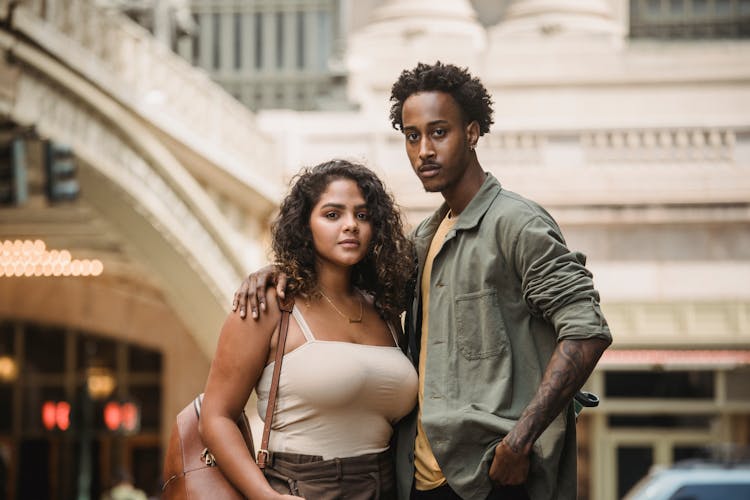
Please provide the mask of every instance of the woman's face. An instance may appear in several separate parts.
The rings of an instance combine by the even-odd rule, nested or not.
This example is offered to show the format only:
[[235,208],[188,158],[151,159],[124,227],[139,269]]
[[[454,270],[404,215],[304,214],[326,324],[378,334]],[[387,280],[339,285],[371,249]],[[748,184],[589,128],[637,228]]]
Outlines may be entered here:
[[361,191],[355,181],[348,179],[337,179],[330,182],[311,211],[310,220],[310,227],[317,258],[319,262],[345,267],[349,267],[358,263],[366,256],[372,236],[372,228],[365,200]]

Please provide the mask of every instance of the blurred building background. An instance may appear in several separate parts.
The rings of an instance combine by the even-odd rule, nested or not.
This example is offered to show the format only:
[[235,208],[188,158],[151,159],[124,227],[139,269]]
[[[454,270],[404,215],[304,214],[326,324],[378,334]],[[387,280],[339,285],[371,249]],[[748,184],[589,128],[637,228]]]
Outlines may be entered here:
[[387,121],[389,88],[402,69],[438,59],[467,67],[482,79],[495,97],[495,126],[478,144],[479,161],[508,187],[544,204],[562,225],[571,247],[587,253],[616,340],[587,385],[604,400],[580,419],[580,498],[617,499],[653,465],[708,455],[711,448],[726,454],[750,442],[750,77],[750,0],[130,0],[0,0],[0,391],[0,498],[96,498],[119,467],[133,471],[138,487],[157,493],[163,451],[174,414],[202,389],[221,324],[241,277],[267,261],[268,224],[289,179],[301,167],[338,156],[364,161],[382,175],[414,224],[440,203],[440,195],[423,193],[403,150],[403,140]]

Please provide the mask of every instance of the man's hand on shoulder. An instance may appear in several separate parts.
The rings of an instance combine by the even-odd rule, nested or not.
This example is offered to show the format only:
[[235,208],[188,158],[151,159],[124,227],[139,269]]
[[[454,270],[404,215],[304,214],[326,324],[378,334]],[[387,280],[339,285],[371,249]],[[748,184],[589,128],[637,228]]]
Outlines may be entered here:
[[240,317],[244,319],[247,315],[247,308],[249,305],[251,312],[252,319],[258,319],[260,312],[266,311],[266,289],[275,285],[277,293],[282,299],[285,297],[285,291],[287,283],[287,277],[284,273],[279,273],[275,266],[270,265],[262,268],[256,271],[245,278],[238,289],[235,293],[232,305],[232,311],[235,312],[239,311]]
[[522,451],[515,452],[507,443],[504,439],[495,447],[495,454],[491,464],[489,474],[490,478],[496,485],[501,486],[519,485],[525,483],[527,479],[529,470],[530,462],[529,454]]

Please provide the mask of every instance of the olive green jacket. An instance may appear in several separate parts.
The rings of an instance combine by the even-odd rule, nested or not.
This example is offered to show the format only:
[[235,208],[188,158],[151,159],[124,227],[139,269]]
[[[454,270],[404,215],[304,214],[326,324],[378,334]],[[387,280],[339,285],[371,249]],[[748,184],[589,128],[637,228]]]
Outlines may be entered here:
[[[485,499],[492,488],[488,473],[496,444],[511,429],[535,393],[557,342],[564,339],[612,339],[582,253],[569,251],[553,218],[538,205],[503,188],[490,173],[449,233],[433,264],[430,288],[429,331],[422,412],[422,423],[436,458],[451,487],[465,499]],[[534,445],[527,489],[533,500],[576,498],[576,459],[575,424],[571,407],[556,418]],[[420,285],[425,258],[434,233],[449,208],[445,204],[413,231],[419,266],[412,307],[407,312],[408,353],[416,364],[419,357],[421,310]],[[413,452],[416,421],[416,411],[400,423],[396,440],[396,463],[400,498],[407,499],[413,478]]]

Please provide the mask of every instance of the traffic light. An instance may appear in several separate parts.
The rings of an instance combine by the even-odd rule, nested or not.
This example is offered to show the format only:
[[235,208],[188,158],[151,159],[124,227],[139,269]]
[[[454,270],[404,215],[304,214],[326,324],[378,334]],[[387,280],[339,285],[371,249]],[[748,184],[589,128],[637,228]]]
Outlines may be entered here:
[[71,201],[76,199],[80,191],[80,187],[76,177],[77,166],[72,149],[67,145],[48,140],[45,147],[46,194],[50,202],[65,201]]
[[28,199],[28,186],[26,170],[25,145],[23,140],[16,138],[7,143],[0,145],[0,206],[10,206],[23,204]]

